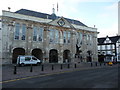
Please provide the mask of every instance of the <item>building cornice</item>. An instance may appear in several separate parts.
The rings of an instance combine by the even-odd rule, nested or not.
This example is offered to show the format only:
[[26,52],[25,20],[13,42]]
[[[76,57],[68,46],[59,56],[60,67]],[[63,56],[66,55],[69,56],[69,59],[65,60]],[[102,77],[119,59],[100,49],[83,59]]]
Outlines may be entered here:
[[[7,17],[14,18],[22,20],[34,21],[35,22],[46,24],[50,26],[56,26],[54,25],[48,24],[52,21],[54,20],[48,19],[40,18],[32,16],[25,15],[12,12],[3,10],[2,13],[2,17]],[[97,31],[97,28],[87,27],[74,24],[71,24],[74,28],[76,31],[77,29],[87,31],[99,33]],[[62,28],[68,28],[66,27],[59,27]]]

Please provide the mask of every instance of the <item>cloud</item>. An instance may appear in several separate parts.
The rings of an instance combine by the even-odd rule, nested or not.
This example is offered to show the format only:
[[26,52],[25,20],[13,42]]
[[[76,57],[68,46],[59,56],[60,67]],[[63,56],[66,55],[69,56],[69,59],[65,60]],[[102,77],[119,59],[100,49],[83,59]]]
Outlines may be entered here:
[[108,35],[109,36],[114,36],[118,34],[118,3],[116,2],[113,3],[108,5],[104,7],[102,12],[96,17],[99,18],[98,25],[98,32],[100,32],[98,35],[98,37],[104,37]]
[[118,2],[118,0],[63,0],[65,1],[74,3],[85,2]]
[[[112,16],[117,16],[118,15],[118,2],[115,2],[111,5],[105,7],[105,9],[107,13]],[[110,14],[110,13],[112,13]],[[109,13],[108,12],[109,12]]]
[[22,8],[28,9],[40,12],[48,13],[52,13],[53,4],[57,4],[58,0],[41,0],[43,1],[39,0],[2,0],[0,4],[0,11],[3,10],[8,10],[8,7],[11,7],[11,11],[14,12]]
[[100,17],[105,18],[109,18],[113,17],[117,18],[118,16],[118,4],[119,3],[115,2],[111,4],[104,7],[103,8],[103,12],[102,10],[101,14],[97,15]]
[[98,27],[98,32],[100,32],[98,35],[98,37],[104,37],[108,35],[109,36],[114,36],[118,34],[118,26],[117,22],[115,23],[113,23],[110,27],[102,28],[103,27],[99,28]]
[[[98,29],[99,33],[100,32],[99,36],[105,36],[110,34],[111,35],[116,35],[118,29],[117,25],[117,21],[118,17],[117,18],[118,13],[117,8],[117,1],[119,0],[41,0],[43,1],[39,0],[2,0],[0,4],[0,11],[3,10],[8,10],[8,7],[11,7],[11,11],[13,12],[18,10],[22,8],[23,8],[40,12],[51,14],[52,13],[53,3],[55,8],[57,11],[57,3],[58,1],[59,13],[58,11],[57,15],[62,16],[73,19],[79,20],[89,26],[93,26],[95,24]],[[94,8],[91,10],[87,9],[88,7],[81,9],[83,3],[81,2],[85,2],[84,4],[86,5],[86,2],[108,2],[113,2],[113,4],[110,4],[106,6],[102,7],[102,11],[98,11],[100,12],[96,13],[96,8]],[[100,4],[101,6],[102,4],[100,3]],[[87,11],[85,12],[84,12],[85,10]],[[99,6],[99,3],[97,3],[98,4]],[[0,14],[1,16],[1,11]],[[83,9],[83,11],[81,10]],[[93,12],[93,16],[92,14]]]
[[115,12],[118,7],[118,2],[115,2],[111,5],[106,7],[107,10],[111,10],[114,11],[115,9]]

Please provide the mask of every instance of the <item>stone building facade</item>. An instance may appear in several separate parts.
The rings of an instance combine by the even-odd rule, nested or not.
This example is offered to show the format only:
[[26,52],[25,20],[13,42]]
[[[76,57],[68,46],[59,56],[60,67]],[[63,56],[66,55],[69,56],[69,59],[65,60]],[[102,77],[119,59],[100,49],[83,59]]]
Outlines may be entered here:
[[[97,29],[95,28],[89,27],[79,21],[62,17],[57,17],[54,13],[50,15],[48,14],[33,11],[24,9],[22,9],[15,12],[3,11],[2,10],[1,23],[1,28],[0,32],[2,33],[0,41],[2,43],[0,47],[2,63],[5,64],[9,64],[16,63],[16,59],[18,55],[33,55],[39,59],[43,60],[43,63],[63,63],[70,62],[68,63],[79,62],[81,61],[86,62],[97,61]],[[80,59],[75,59],[75,58],[79,58]]]

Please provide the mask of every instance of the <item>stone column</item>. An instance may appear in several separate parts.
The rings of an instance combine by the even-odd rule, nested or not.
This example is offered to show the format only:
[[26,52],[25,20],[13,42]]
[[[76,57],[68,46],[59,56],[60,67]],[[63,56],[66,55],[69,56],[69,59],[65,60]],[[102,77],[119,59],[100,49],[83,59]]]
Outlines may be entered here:
[[49,63],[49,27],[45,26],[47,27],[44,27],[44,32],[43,37],[44,35],[43,40],[43,47],[45,51],[43,55],[44,64],[45,63]]
[[94,42],[94,49],[95,47],[94,52],[94,57],[95,57],[94,61],[98,61],[98,53],[97,40],[97,33],[95,33]]
[[49,50],[45,49],[47,50],[43,53],[43,63],[49,63]]
[[7,26],[9,27],[8,31],[9,35],[8,40],[9,38],[8,42],[9,50],[9,55],[10,63],[12,63],[12,58],[13,50],[12,52],[13,48],[14,36],[14,29],[15,27],[14,22],[12,22]]
[[61,30],[59,33],[59,48],[58,59],[58,63],[63,63],[63,34]]
[[74,63],[76,50],[76,33],[74,29],[71,33],[71,53],[70,51],[71,59],[71,63]]
[[86,58],[87,60],[86,56],[87,48],[86,44],[87,46],[86,41],[86,33],[84,31],[83,35],[83,39],[82,48],[83,54],[82,52],[83,56],[83,62],[86,62],[87,61]]
[[9,22],[2,22],[3,27],[2,28],[2,63],[5,64],[11,64],[12,62],[12,50],[11,52],[12,44],[12,40],[14,37],[12,39],[12,32],[14,32],[13,25],[13,23],[12,23],[8,21]]
[[63,63],[63,52],[60,51],[58,54],[58,63]]
[[97,43],[97,34],[95,32],[93,35],[92,41],[93,39],[92,46],[92,60],[93,62],[97,62],[98,60],[98,56]]
[[32,45],[33,33],[33,29],[31,25],[29,25],[27,26],[26,35],[26,50],[25,54],[27,55],[31,55],[32,49]]

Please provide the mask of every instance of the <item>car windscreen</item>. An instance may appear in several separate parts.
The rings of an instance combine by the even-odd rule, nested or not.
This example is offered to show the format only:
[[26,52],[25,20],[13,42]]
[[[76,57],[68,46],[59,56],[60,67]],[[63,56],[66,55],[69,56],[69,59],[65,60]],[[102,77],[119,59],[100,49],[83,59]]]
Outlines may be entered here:
[[37,60],[37,58],[33,57],[32,56],[32,60]]

